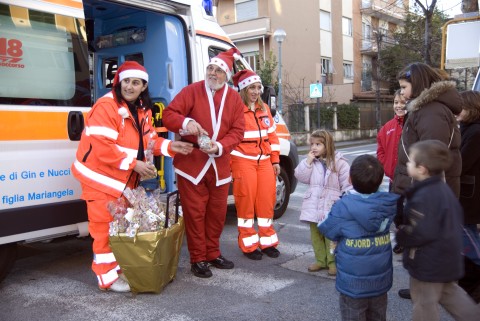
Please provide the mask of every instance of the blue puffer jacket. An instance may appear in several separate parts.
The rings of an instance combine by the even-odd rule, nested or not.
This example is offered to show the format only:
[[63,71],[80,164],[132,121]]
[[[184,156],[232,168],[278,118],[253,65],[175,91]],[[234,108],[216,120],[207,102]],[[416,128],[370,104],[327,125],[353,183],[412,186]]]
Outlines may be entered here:
[[353,298],[362,298],[378,296],[385,293],[391,288],[393,276],[392,257],[392,250],[390,240],[389,228],[397,209],[397,202],[399,195],[391,193],[379,192],[364,195],[354,191],[350,191],[334,204],[327,219],[318,226],[320,232],[329,239],[338,242],[336,250],[336,264],[337,268],[336,287],[339,292]]

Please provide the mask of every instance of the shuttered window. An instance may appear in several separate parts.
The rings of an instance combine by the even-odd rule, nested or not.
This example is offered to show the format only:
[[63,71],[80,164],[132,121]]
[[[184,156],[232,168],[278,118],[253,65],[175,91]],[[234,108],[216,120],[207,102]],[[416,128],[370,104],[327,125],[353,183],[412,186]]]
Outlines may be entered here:
[[242,21],[254,19],[258,17],[258,0],[235,0],[236,18],[237,22]]

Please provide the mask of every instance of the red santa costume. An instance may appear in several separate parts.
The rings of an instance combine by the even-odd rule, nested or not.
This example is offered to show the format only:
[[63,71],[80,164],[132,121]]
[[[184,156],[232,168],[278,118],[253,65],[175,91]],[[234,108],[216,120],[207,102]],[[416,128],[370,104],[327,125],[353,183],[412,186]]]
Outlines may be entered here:
[[[171,141],[158,136],[151,124],[151,110],[143,108],[137,108],[138,125],[124,100],[120,103],[114,98],[115,94],[113,90],[98,100],[86,116],[85,125],[72,168],[73,175],[81,182],[82,192],[81,198],[87,201],[87,206],[90,234],[93,239],[93,249],[94,257],[92,265],[92,269],[97,276],[99,287],[104,289],[110,287],[119,277],[120,268],[109,245],[109,224],[113,219],[107,208],[108,203],[120,197],[127,186],[133,188],[137,186],[138,176],[133,170],[136,166],[139,153],[140,139],[140,133],[142,133],[143,146],[147,146],[148,140],[155,140],[154,155],[162,155],[173,156],[174,152],[170,149]],[[148,75],[144,67],[135,62],[127,61],[119,69],[114,79],[113,86],[117,86],[124,78],[139,78],[148,82]]]
[[[192,265],[192,271],[198,277],[210,277],[211,273],[206,265],[202,275],[197,275],[193,269],[195,263],[211,263],[221,257],[219,246],[219,239],[224,226],[227,206],[228,189],[231,181],[230,154],[242,139],[244,128],[243,104],[239,94],[225,83],[222,87],[213,92],[206,81],[199,81],[188,86],[180,91],[164,111],[163,118],[164,125],[171,131],[176,132],[187,129],[187,124],[191,121],[197,122],[208,134],[212,141],[218,148],[218,154],[207,154],[198,148],[197,136],[191,135],[183,136],[182,140],[194,143],[195,147],[192,153],[187,156],[177,154],[173,162],[177,176],[177,185],[180,193],[185,222],[188,248]],[[232,49],[213,57],[208,66],[218,66],[230,77],[236,49]],[[231,261],[231,266],[222,268],[234,268]]]
[[[261,254],[257,249],[259,248],[272,257],[278,257],[279,251],[274,249],[278,244],[278,237],[272,225],[276,195],[276,178],[272,164],[279,164],[280,145],[275,131],[276,126],[267,105],[260,105],[257,96],[261,92],[247,92],[250,85],[255,84],[261,85],[261,78],[251,70],[242,70],[233,77],[234,84],[247,96],[258,100],[249,107],[250,103],[244,95],[244,106],[245,130],[243,140],[232,153],[233,192],[237,212],[239,233],[238,242],[240,249],[250,258],[256,260],[261,259]],[[257,216],[258,234],[254,227],[254,220]]]

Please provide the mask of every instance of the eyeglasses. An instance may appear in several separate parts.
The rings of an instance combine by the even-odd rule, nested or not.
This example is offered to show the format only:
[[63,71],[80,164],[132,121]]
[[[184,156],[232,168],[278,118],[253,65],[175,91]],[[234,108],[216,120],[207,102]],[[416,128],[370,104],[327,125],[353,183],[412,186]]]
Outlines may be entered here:
[[212,65],[209,65],[207,68],[207,72],[210,73],[215,73],[216,75],[220,75],[225,74],[225,71],[220,68],[217,67],[217,68]]

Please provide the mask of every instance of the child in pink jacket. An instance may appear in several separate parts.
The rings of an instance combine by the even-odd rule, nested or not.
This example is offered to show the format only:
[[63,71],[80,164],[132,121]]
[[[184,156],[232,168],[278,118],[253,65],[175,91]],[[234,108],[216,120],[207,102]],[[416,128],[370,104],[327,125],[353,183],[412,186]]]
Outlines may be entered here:
[[347,161],[340,152],[336,152],[333,137],[328,131],[322,130],[315,130],[310,137],[310,150],[306,159],[302,160],[295,170],[295,175],[299,182],[309,185],[303,201],[300,220],[309,223],[312,244],[314,251],[316,261],[308,267],[308,271],[313,272],[328,268],[328,275],[332,276],[336,276],[336,269],[334,256],[331,250],[331,241],[325,238],[319,231],[317,227],[318,223],[324,220],[329,212],[334,202],[346,191],[353,188],[349,180],[349,171],[350,167]]

